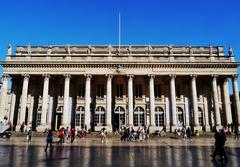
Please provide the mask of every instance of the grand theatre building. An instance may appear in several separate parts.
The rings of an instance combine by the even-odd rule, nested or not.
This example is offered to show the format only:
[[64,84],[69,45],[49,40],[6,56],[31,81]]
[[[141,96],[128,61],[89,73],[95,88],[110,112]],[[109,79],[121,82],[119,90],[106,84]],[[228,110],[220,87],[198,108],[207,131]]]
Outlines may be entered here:
[[[17,46],[14,53],[9,45],[6,61],[2,62],[3,70],[0,109],[0,120],[6,119],[11,121],[17,131],[23,122],[37,131],[42,131],[46,128],[51,128],[55,130],[62,126],[80,128],[84,126],[93,131],[98,131],[104,127],[109,131],[113,131],[123,126],[130,126],[136,128],[140,126],[149,126],[150,131],[161,130],[165,125],[168,132],[184,126],[194,129],[209,131],[213,129],[233,124],[238,127],[240,122],[240,108],[237,77],[238,75],[237,68],[239,64],[235,61],[231,47],[226,55],[222,46],[120,46],[79,46],[67,45],[65,46]],[[233,91],[233,99],[230,101],[229,85]],[[11,90],[7,89],[11,84]]]

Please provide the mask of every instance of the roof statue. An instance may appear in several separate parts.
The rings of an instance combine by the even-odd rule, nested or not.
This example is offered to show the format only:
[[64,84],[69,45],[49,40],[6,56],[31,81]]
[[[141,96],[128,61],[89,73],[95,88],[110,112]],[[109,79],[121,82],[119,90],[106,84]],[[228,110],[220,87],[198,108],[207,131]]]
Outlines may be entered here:
[[27,50],[27,51],[30,56],[31,52],[31,45],[28,45]]
[[70,45],[66,45],[68,46],[65,46],[65,51],[66,49],[67,54],[71,54],[71,52]]
[[52,45],[48,45],[47,55],[48,53],[48,55],[52,53]]
[[229,48],[228,53],[230,57],[234,56],[232,47],[230,45]]
[[9,42],[8,46],[8,50],[7,55],[12,55],[12,46]]

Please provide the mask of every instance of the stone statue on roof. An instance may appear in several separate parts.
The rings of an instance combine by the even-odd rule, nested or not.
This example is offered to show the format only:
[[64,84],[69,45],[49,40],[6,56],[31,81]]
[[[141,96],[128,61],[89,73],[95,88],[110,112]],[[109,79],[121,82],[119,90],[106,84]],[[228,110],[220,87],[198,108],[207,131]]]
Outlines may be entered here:
[[70,45],[66,45],[68,46],[65,46],[65,49],[68,54],[72,54],[71,53]]
[[31,54],[31,45],[28,45],[27,50],[28,54]]
[[229,48],[228,53],[230,57],[234,56],[232,47],[230,45]]
[[12,46],[9,42],[8,46],[8,50],[7,54],[10,55],[12,55]]
[[48,55],[52,53],[52,46],[50,44],[48,47],[47,53]]

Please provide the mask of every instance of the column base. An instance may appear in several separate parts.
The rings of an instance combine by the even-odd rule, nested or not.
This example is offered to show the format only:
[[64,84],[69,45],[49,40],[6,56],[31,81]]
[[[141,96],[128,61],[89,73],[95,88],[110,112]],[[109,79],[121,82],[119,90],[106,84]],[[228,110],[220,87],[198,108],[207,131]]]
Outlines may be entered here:
[[150,133],[155,133],[156,130],[160,130],[160,128],[154,125],[150,125],[149,128],[149,133],[152,134]]
[[215,128],[218,132],[221,128],[222,130],[222,125],[216,125]]
[[205,126],[205,131],[207,132],[211,132],[211,128],[208,124],[208,126]]
[[177,131],[179,127],[176,125],[171,125],[170,130],[170,132],[174,133],[175,131],[176,129]]
[[197,125],[198,126],[194,126],[194,133],[197,129],[197,131],[202,131],[202,127]]
[[105,127],[107,132],[112,133],[113,132],[112,127],[112,125],[106,125]]
[[49,128],[49,126],[45,124],[46,125],[40,125],[36,127],[37,132],[45,132],[45,130]]

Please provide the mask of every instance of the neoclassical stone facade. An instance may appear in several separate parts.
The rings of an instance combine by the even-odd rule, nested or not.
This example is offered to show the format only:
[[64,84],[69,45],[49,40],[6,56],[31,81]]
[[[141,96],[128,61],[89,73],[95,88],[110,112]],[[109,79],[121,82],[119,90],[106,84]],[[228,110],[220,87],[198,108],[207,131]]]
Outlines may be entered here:
[[[227,55],[224,54],[224,48],[219,46],[103,46],[18,46],[14,55],[9,45],[6,61],[2,63],[3,69],[0,109],[0,120],[6,118],[12,122],[17,131],[23,121],[35,130],[42,131],[47,127],[56,130],[61,126],[70,126],[79,128],[85,125],[93,131],[98,131],[105,126],[110,132],[124,125],[136,128],[140,126],[149,126],[151,131],[166,127],[168,131],[172,131],[183,126],[190,127],[194,129],[209,131],[214,128],[220,128],[232,123],[239,127],[240,119],[240,109],[237,79],[238,75],[237,70],[239,63],[235,61],[231,47]],[[230,102],[228,82],[232,78],[233,100]],[[8,92],[8,82],[11,77],[11,90]],[[231,103],[235,104],[232,111]]]

